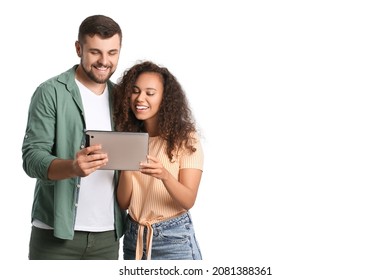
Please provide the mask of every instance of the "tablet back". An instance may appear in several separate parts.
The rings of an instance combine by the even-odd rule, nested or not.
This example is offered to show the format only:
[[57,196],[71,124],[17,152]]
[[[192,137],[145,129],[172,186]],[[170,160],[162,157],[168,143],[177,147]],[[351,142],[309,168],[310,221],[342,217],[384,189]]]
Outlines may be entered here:
[[117,170],[138,170],[140,161],[146,161],[146,157],[148,153],[148,133],[106,131],[92,130],[88,130],[86,133],[87,146],[98,144],[102,144],[102,151],[108,154],[108,158],[109,160],[106,166],[105,166],[100,169]]

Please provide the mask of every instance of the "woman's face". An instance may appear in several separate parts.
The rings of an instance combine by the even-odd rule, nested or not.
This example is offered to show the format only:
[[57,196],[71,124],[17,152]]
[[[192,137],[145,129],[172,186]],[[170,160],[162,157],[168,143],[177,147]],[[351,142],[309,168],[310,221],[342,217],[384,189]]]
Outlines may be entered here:
[[131,109],[135,115],[137,119],[145,121],[148,126],[153,124],[157,124],[157,116],[163,96],[163,90],[164,90],[162,78],[160,74],[152,72],[144,72],[138,76],[132,91],[130,98],[130,103]]

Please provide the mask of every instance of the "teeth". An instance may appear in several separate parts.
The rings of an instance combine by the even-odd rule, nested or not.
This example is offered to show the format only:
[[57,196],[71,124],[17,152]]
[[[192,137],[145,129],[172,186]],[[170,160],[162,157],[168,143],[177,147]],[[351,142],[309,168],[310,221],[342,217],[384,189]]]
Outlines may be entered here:
[[137,109],[144,110],[148,108],[147,106],[136,106]]

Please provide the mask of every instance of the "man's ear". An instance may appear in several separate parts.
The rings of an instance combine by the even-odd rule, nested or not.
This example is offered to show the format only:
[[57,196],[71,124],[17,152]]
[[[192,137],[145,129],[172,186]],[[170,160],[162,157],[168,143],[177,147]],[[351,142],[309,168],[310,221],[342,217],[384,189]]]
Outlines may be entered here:
[[78,42],[80,41],[76,41],[75,44],[75,46],[78,57],[81,57],[82,53],[81,47],[82,48],[80,43]]

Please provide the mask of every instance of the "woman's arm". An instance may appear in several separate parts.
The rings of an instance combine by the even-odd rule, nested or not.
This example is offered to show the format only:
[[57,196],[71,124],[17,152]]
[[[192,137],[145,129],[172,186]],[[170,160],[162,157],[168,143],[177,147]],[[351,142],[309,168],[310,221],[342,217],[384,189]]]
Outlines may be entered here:
[[145,162],[141,163],[141,167],[140,170],[142,173],[150,175],[161,180],[166,188],[171,197],[182,207],[187,210],[193,207],[196,200],[197,194],[201,179],[202,174],[202,170],[198,169],[191,168],[181,169],[179,173],[178,180],[169,172],[164,168],[161,162],[159,162],[157,158],[148,155],[148,163]]
[[118,203],[121,209],[125,210],[128,209],[130,203],[130,199],[132,194],[132,186],[131,175],[132,171],[121,171],[120,174],[118,185],[117,193],[117,197]]

